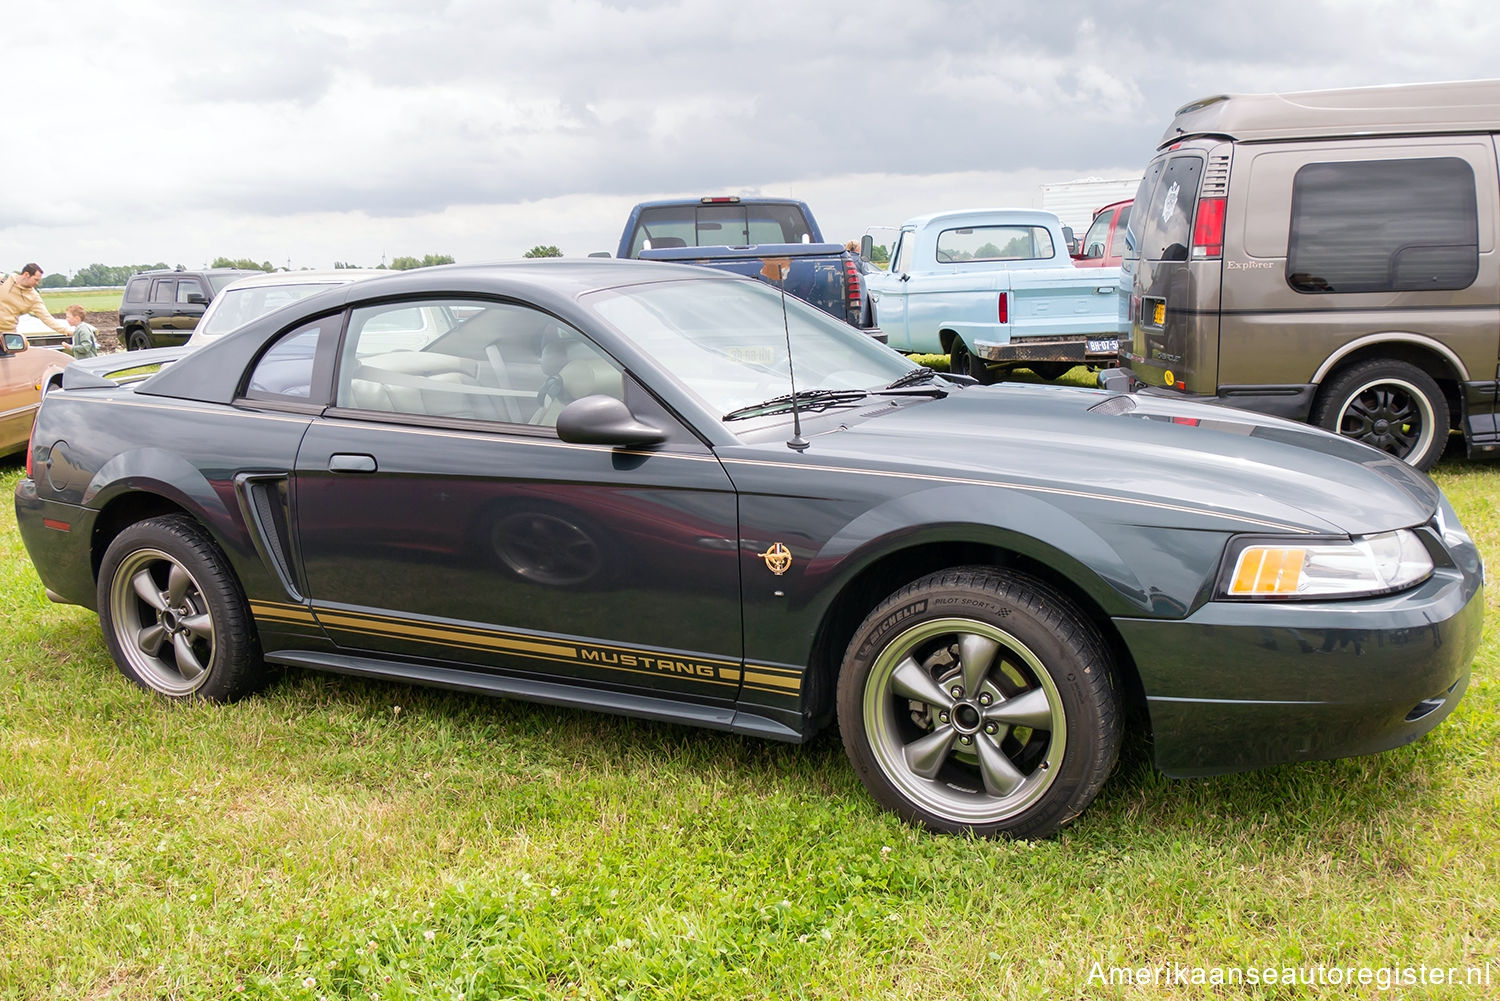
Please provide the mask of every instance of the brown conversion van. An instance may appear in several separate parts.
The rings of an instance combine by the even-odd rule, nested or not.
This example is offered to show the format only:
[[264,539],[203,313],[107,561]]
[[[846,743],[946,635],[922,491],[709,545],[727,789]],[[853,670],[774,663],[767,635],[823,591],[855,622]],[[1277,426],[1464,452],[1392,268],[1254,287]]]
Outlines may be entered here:
[[1141,182],[1130,218],[1122,287],[1130,287],[1131,332],[1121,343],[1121,367],[1105,384],[1209,397],[1233,406],[1310,422],[1361,440],[1426,470],[1441,456],[1452,428],[1462,431],[1470,455],[1500,452],[1496,369],[1500,359],[1500,259],[1497,255],[1497,136],[1500,132],[1500,80],[1261,95],[1220,95],[1193,102],[1178,110]]

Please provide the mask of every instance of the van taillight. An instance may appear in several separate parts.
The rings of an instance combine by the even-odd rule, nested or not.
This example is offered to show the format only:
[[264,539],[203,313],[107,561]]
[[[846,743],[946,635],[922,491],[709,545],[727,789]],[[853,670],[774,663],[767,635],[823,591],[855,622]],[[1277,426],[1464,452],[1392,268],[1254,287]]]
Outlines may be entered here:
[[998,299],[998,322],[1004,324],[1008,324],[1008,293],[1000,292]]
[[1226,199],[1222,197],[1199,198],[1195,215],[1191,255],[1193,259],[1216,259],[1222,257]]

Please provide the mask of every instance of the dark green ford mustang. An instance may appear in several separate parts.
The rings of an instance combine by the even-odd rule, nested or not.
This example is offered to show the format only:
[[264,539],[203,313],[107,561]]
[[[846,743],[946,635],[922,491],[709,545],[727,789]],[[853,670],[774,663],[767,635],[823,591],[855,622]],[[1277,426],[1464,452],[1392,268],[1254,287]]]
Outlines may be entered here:
[[1160,768],[1179,776],[1378,751],[1413,741],[1445,718],[1463,694],[1482,625],[1482,570],[1477,550],[1430,479],[1379,451],[1302,425],[1183,402],[1054,387],[976,386],[932,374],[848,327],[758,282],[679,266],[613,261],[556,261],[429,269],[343,286],[261,319],[128,387],[93,376],[81,362],[44,401],[16,501],[21,533],[51,597],[97,609],[111,653],[127,677],[169,698],[233,700],[263,685],[273,664],[397,679],[801,741],[836,718],[853,765],[878,802],[935,830],[1042,837],[1086,808],[1112,769],[1129,705],[1142,705]]

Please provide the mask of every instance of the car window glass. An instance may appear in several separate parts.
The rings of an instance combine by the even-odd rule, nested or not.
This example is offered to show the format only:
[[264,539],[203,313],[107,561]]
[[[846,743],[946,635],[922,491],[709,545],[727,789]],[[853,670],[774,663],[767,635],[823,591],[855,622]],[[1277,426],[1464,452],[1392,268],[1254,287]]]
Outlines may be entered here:
[[897,274],[903,274],[909,272],[914,236],[910,231],[903,231],[898,238],[892,257],[892,262],[890,266],[890,273]]
[[176,279],[159,279],[154,283],[151,301],[155,303],[172,303],[175,299]]
[[581,299],[646,355],[670,364],[674,377],[715,416],[790,392],[787,350],[788,338],[795,349],[796,390],[864,390],[881,388],[913,370],[911,361],[879,344],[860,331],[799,300],[781,296],[776,289],[758,281],[690,280],[647,284],[585,294]]
[[1307,293],[1341,293],[1463,289],[1478,276],[1478,225],[1475,177],[1467,161],[1452,157],[1313,163],[1302,167],[1294,177],[1287,263],[1287,282],[1297,291]]
[[196,294],[203,297],[203,289],[201,283],[195,279],[182,279],[177,282],[176,303],[185,304],[189,302],[189,295]]
[[1140,241],[1137,247],[1140,258],[1156,261],[1188,261],[1193,219],[1204,160],[1194,155],[1170,157],[1165,163],[1140,222]]
[[321,283],[278,286],[251,286],[227,289],[215,296],[212,312],[206,316],[199,328],[205,334],[220,334],[225,333],[284,306],[332,287],[337,283]]
[[130,303],[141,303],[147,301],[148,280],[132,280],[127,286],[124,301]]
[[[1165,159],[1158,159],[1149,164],[1136,191],[1132,204],[1144,206],[1150,204],[1156,185],[1165,166]],[[1126,245],[1128,253],[1124,255],[1134,259],[1139,258],[1143,237],[1142,213],[1137,212],[1132,213],[1124,227],[1127,233]]]
[[1051,259],[1054,255],[1054,245],[1047,227],[1013,225],[959,228],[942,231],[937,238],[935,251],[937,263],[942,264],[987,261]]
[[565,405],[585,396],[604,394],[624,399],[622,368],[576,329],[539,310],[512,304],[443,300],[365,306],[352,311],[340,359],[336,405],[354,409],[447,419],[471,419],[551,427]]
[[336,323],[337,317],[321,319],[302,326],[282,336],[261,358],[253,370],[247,385],[247,394],[258,398],[279,397],[294,400],[305,400],[310,396],[318,342],[326,324]]
[[1093,222],[1085,235],[1082,252],[1085,257],[1093,259],[1105,257],[1105,245],[1107,240],[1112,211],[1101,212]]
[[1119,211],[1118,218],[1109,243],[1108,256],[1122,258],[1127,254],[1125,235],[1127,230],[1131,209],[1131,205],[1127,205]]

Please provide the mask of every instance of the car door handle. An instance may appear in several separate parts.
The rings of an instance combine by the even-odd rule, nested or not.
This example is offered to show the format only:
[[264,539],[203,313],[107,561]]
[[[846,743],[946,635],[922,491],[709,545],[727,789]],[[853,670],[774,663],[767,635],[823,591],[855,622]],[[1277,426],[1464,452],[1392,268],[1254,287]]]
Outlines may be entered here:
[[372,473],[377,471],[377,462],[373,456],[365,454],[353,454],[337,453],[330,456],[327,469],[331,472],[362,473]]

